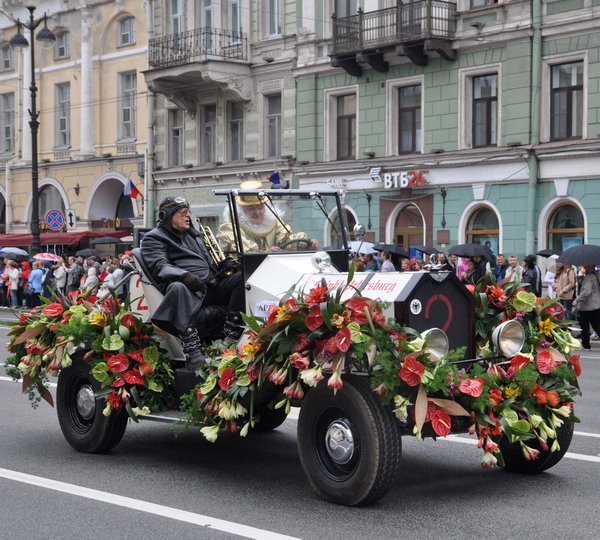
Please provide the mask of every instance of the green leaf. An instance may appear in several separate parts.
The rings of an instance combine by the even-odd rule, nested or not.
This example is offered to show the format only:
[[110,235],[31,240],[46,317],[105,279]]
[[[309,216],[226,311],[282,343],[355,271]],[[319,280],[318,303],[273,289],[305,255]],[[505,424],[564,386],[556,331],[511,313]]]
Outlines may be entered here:
[[155,380],[151,379],[149,380],[148,381],[148,388],[153,391],[159,393],[163,392],[164,386],[160,383]]
[[109,377],[108,368],[106,362],[98,362],[92,369],[92,376],[99,382],[105,382]]
[[525,420],[518,420],[518,421],[511,424],[510,425],[511,429],[516,432],[522,434],[524,434],[529,433],[530,429],[530,427],[529,423]]
[[118,333],[113,334],[109,337],[105,337],[102,341],[102,348],[105,350],[116,351],[120,349],[124,346],[124,342]]
[[144,348],[142,356],[145,361],[150,364],[156,365],[160,357],[158,348],[154,345]]
[[139,423],[139,419],[138,419],[136,414],[133,412],[132,407],[130,401],[126,401],[125,404],[126,409],[128,414],[133,421],[137,423]]
[[201,388],[201,392],[205,395],[209,394],[215,387],[217,383],[217,378],[215,377],[211,377],[205,381]]
[[241,387],[246,387],[250,385],[251,381],[247,374],[244,374],[244,375],[237,379],[236,384]]

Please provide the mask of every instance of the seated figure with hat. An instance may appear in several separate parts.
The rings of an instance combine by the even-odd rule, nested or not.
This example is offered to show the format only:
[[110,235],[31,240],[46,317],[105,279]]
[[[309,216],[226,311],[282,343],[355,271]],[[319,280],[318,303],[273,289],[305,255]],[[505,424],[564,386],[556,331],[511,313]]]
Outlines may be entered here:
[[142,260],[148,268],[153,279],[164,294],[163,300],[153,314],[151,320],[159,328],[169,333],[180,337],[188,363],[187,368],[195,370],[204,360],[201,341],[226,336],[238,339],[242,332],[240,312],[244,309],[244,293],[242,277],[239,273],[226,276],[220,274],[205,245],[201,234],[193,227],[189,204],[184,198],[169,196],[160,203],[158,215],[158,225],[144,236],[141,246]]
[[[240,195],[236,198],[236,202],[244,252],[261,251],[267,251],[278,252],[282,251],[281,245],[287,242],[293,241],[294,249],[319,250],[319,244],[317,240],[309,239],[305,232],[293,233],[291,227],[282,220],[279,216],[274,213],[255,195]],[[225,253],[231,253],[237,251],[233,226],[228,211],[226,220],[220,227],[217,237],[220,246]],[[240,185],[241,190],[261,190],[263,187],[261,182],[257,180],[243,181]]]

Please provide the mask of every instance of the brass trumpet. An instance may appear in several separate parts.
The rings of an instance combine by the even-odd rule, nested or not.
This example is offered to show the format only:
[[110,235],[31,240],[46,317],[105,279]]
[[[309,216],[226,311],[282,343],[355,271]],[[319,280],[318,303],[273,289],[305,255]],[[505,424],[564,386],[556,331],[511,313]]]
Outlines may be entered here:
[[225,255],[216,238],[211,228],[202,224],[199,218],[197,218],[198,228],[202,232],[204,244],[214,263],[222,274],[225,276],[229,276],[237,271],[237,262],[232,258]]

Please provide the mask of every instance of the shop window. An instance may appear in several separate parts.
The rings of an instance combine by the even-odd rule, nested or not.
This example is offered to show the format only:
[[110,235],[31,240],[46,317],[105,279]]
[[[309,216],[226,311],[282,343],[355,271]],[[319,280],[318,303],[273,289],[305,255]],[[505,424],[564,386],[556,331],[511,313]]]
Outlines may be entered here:
[[487,246],[495,256],[499,253],[499,221],[495,212],[488,207],[481,206],[474,209],[467,220],[467,226],[465,232],[465,238],[467,243],[477,243]]
[[575,245],[581,245],[584,241],[584,220],[581,210],[573,204],[565,203],[557,207],[551,214],[548,220],[547,229],[547,248],[563,251]]

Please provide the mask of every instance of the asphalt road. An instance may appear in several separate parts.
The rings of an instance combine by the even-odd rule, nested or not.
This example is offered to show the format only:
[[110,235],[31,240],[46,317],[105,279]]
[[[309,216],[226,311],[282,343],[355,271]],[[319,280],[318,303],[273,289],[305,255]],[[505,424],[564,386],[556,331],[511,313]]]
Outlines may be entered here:
[[[175,436],[171,426],[147,422],[129,425],[122,443],[108,455],[77,454],[63,439],[54,410],[44,402],[34,411],[16,383],[9,381],[0,367],[0,539],[193,539],[249,538],[358,539],[551,538],[596,539],[600,528],[600,344],[595,342],[593,350],[582,356],[583,375],[580,381],[584,394],[575,407],[581,420],[566,458],[548,472],[530,477],[479,468],[481,452],[466,435],[443,440],[418,442],[409,437],[403,438],[403,470],[400,480],[385,498],[367,508],[346,508],[324,502],[313,494],[303,474],[296,450],[295,419],[288,419],[278,430],[241,439],[236,435],[223,435],[212,445],[195,430]],[[0,339],[6,341],[6,329],[0,329]],[[7,355],[1,351],[0,363]]]

